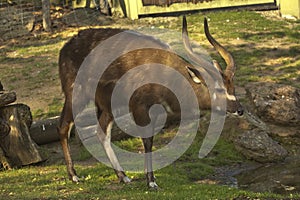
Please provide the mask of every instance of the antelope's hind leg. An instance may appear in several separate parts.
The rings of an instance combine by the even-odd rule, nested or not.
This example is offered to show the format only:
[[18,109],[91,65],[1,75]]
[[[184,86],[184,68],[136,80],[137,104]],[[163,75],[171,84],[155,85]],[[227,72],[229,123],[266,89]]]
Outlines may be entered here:
[[131,179],[127,177],[123,169],[120,165],[116,155],[115,154],[115,153],[111,146],[111,131],[113,124],[113,118],[110,113],[102,112],[99,118],[99,123],[101,127],[105,132],[104,135],[101,131],[99,132],[98,130],[98,136],[102,144],[107,156],[109,159],[112,166],[113,167],[118,178],[121,182],[127,183],[131,182]]
[[79,179],[74,168],[73,162],[71,157],[69,144],[68,141],[69,136],[71,129],[73,125],[74,120],[73,120],[71,104],[66,101],[65,102],[61,116],[58,128],[58,132],[60,137],[60,140],[63,151],[64,156],[67,168],[67,171],[70,179],[74,182],[79,182]]
[[158,186],[155,180],[153,169],[152,160],[152,154],[153,140],[155,129],[155,123],[156,125],[158,115],[154,116],[153,117],[151,122],[151,120],[148,114],[147,114],[149,109],[143,105],[137,106],[137,104],[134,110],[133,109],[133,114],[136,124],[142,127],[144,127],[150,123],[153,123],[150,129],[140,130],[141,135],[143,143],[145,154],[144,168],[146,176],[147,182],[148,187],[151,189],[158,189]]
[[147,184],[149,188],[156,189],[159,187],[155,181],[155,180],[152,163],[152,151],[153,141],[153,137],[148,137],[150,138],[143,138],[143,143],[145,151],[145,171],[147,180]]

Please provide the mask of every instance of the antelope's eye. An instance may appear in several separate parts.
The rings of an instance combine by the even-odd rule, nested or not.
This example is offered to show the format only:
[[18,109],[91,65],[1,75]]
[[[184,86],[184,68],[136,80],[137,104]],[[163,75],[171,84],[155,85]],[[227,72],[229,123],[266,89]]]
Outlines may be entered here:
[[216,92],[220,93],[225,92],[225,88],[215,88]]

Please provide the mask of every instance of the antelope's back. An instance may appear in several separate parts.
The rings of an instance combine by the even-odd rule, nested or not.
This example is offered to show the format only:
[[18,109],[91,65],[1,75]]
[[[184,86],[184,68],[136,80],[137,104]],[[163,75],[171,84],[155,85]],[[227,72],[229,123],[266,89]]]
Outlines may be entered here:
[[66,43],[60,51],[59,58],[59,73],[61,81],[63,91],[68,90],[74,82],[78,71],[81,65],[85,58],[91,51],[94,48],[100,43],[105,40],[112,36],[124,31],[124,29],[115,29],[107,28],[105,29],[88,29],[80,31],[80,32]]

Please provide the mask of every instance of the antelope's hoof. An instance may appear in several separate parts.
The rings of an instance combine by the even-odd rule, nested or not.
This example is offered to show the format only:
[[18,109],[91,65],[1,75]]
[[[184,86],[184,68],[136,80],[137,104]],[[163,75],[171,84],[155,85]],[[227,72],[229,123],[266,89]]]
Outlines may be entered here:
[[130,183],[131,181],[131,179],[126,176],[121,180],[125,183]]
[[152,189],[156,190],[160,187],[154,182],[149,182],[148,185],[149,189]]
[[80,181],[79,177],[75,175],[73,175],[72,178],[72,182],[77,183]]

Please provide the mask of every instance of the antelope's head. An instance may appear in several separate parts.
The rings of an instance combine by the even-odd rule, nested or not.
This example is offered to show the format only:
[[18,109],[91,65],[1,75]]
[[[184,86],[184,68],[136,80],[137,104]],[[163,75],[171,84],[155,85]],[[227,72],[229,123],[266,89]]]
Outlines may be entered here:
[[[193,52],[189,40],[187,28],[187,24],[185,16],[183,18],[182,36],[184,45],[190,56],[209,74],[213,78],[217,71],[221,76],[224,84],[224,88],[217,88],[220,89],[225,90],[226,97],[227,103],[227,112],[242,116],[244,112],[243,108],[239,102],[235,95],[234,78],[235,71],[236,69],[236,65],[232,56],[227,50],[212,37],[209,31],[207,19],[204,19],[204,29],[206,37],[210,43],[214,47],[224,60],[227,66],[223,70],[217,61],[213,60],[213,66],[218,70],[212,70],[211,67],[212,65],[208,63]],[[194,75],[199,76],[199,80],[204,80],[199,73],[194,73]],[[198,70],[195,67],[194,70]],[[218,87],[223,87],[221,86],[215,86]]]

